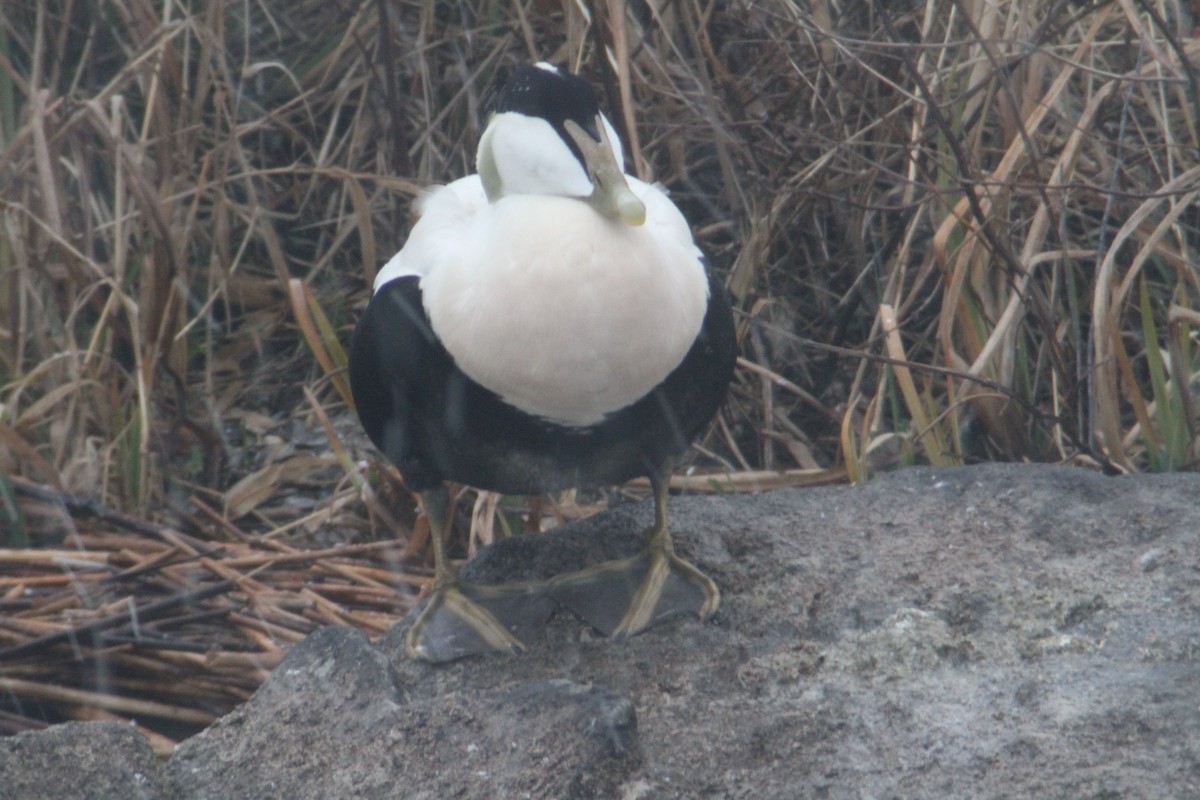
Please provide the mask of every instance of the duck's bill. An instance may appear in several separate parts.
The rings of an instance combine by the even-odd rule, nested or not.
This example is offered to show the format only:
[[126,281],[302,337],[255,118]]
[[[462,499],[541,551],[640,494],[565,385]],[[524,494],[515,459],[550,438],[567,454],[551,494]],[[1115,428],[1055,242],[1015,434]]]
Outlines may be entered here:
[[602,119],[598,116],[595,123],[600,139],[596,140],[574,121],[567,120],[564,127],[580,149],[594,189],[588,200],[598,211],[608,217],[621,220],[630,225],[642,225],[646,219],[646,206],[633,192],[616,159]]

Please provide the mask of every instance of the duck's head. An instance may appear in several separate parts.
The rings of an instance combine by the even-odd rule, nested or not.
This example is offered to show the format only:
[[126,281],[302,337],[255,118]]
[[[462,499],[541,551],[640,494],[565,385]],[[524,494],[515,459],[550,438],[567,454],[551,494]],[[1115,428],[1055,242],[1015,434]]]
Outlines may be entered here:
[[624,174],[620,142],[610,123],[600,111],[595,91],[586,80],[546,63],[521,67],[506,81],[495,96],[491,117],[480,141],[477,157],[477,170],[490,203],[507,195],[532,194],[573,197],[588,201],[600,214],[635,226],[645,222],[646,208],[631,190]]

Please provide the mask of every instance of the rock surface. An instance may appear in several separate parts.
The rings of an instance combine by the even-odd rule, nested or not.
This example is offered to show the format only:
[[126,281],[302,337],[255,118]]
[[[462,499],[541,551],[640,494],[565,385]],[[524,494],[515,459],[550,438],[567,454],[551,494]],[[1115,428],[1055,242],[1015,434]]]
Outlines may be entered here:
[[[402,653],[403,625],[373,645],[356,631],[327,628],[295,648],[249,703],[182,745],[157,773],[135,733],[99,724],[74,724],[0,741],[0,798],[594,798],[1200,798],[1200,475],[1107,477],[1081,470],[1046,466],[989,465],[954,469],[914,468],[879,477],[864,486],[781,491],[757,496],[679,498],[671,502],[677,549],[716,579],[725,600],[712,621],[678,620],[624,642],[600,639],[567,614],[557,614],[524,656],[477,658],[439,667],[407,662]],[[604,513],[554,534],[505,542],[480,555],[468,568],[477,580],[530,577],[632,552],[653,513],[648,503]],[[37,788],[56,763],[95,776],[95,783]]]
[[40,731],[0,739],[0,797],[4,800],[64,800],[78,798],[123,798],[127,800],[153,800],[164,796],[162,777],[149,743],[143,735],[130,725],[119,722],[71,722]]

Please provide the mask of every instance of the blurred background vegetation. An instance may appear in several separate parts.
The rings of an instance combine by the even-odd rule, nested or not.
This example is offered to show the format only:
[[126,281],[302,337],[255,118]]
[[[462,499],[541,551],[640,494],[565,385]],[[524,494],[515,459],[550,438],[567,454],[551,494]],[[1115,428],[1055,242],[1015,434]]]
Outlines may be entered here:
[[11,0],[0,12],[0,473],[94,498],[114,510],[202,529],[239,522],[254,530],[305,524],[353,535],[370,526],[361,498],[394,479],[357,430],[338,369],[376,268],[403,243],[420,189],[471,172],[489,85],[511,67],[536,58],[563,63],[595,80],[640,176],[665,183],[692,223],[699,242],[736,297],[743,356],[729,404],[678,485],[725,492],[823,480],[864,479],[871,470],[906,463],[958,464],[984,460],[1079,462],[1112,472],[1195,469],[1198,455],[1200,160],[1195,4],[1169,0],[1107,2],[943,0],[915,3],[768,0],[613,2],[598,0],[431,1]]
[[[1069,463],[1113,473],[1197,469],[1200,379],[1200,95],[1196,3],[1179,0],[925,0],[720,0],[6,0],[0,7],[0,734],[69,719],[135,719],[161,754],[249,696],[290,645],[323,624],[351,625],[378,636],[410,609],[427,578],[427,528],[395,472],[366,442],[348,401],[343,350],[379,266],[403,244],[420,190],[470,173],[490,86],[516,64],[549,59],[588,75],[600,89],[637,174],[667,186],[736,299],[742,356],[727,406],[673,483],[685,491],[737,491],[868,478],[872,471],[913,463],[948,465],[990,460]],[[603,508],[611,491],[525,499],[462,491],[459,559],[504,530],[569,519]]]
[[[1181,2],[814,2],[388,1],[70,1],[5,3],[0,27],[0,471],[93,497],[136,515],[196,517],[195,498],[232,519],[271,503],[270,492],[325,477],[330,449],[313,439],[347,438],[343,472],[374,456],[354,431],[336,368],[377,266],[404,241],[416,192],[471,172],[489,85],[511,67],[536,58],[572,66],[598,83],[640,175],[668,186],[739,303],[744,360],[726,413],[695,455],[702,488],[751,488],[866,474],[892,463],[1081,462],[1112,471],[1194,469],[1198,372],[1198,89],[1193,8]],[[230,498],[229,488],[271,466],[257,481]],[[314,360],[304,332],[326,357]]]

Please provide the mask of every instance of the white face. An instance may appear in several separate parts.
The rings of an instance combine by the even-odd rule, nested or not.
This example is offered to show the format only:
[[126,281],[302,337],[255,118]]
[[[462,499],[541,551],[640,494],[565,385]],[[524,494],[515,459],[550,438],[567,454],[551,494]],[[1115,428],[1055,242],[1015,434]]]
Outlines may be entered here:
[[[481,139],[477,156],[477,168],[488,196],[493,202],[503,196],[519,194],[534,194],[576,197],[585,197],[591,194],[594,187],[580,162],[546,119],[513,112],[504,112],[493,115]],[[602,114],[601,118],[618,164],[622,169],[624,164],[620,141],[608,120]]]
[[581,164],[546,120],[513,112],[504,112],[493,116],[481,139],[476,165],[490,197],[524,194],[558,195],[580,197],[589,195],[593,187]]

